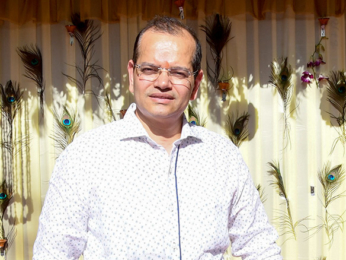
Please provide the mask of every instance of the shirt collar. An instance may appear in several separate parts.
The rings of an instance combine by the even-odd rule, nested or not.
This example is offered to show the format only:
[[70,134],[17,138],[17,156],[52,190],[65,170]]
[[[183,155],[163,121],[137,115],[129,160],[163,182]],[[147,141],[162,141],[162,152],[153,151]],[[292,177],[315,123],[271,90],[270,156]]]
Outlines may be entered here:
[[[130,139],[140,137],[146,137],[150,139],[150,137],[137,117],[135,113],[136,108],[136,104],[132,103],[127,110],[123,120],[127,127],[125,127],[126,131],[119,135],[121,140],[126,139]],[[197,127],[193,126],[191,126],[189,122],[187,120],[184,114],[183,115],[183,120],[181,137],[179,140],[187,139],[189,137],[200,139],[202,139],[201,138],[198,131],[197,132]]]

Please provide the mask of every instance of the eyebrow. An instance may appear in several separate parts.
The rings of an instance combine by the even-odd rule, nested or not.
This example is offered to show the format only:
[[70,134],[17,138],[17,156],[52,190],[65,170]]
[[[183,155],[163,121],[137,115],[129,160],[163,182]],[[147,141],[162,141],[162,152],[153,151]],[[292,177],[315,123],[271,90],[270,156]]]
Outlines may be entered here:
[[[142,64],[141,62],[141,66],[149,66],[156,67],[160,67],[162,66],[151,63],[147,62],[143,62]],[[189,68],[179,66],[175,66],[173,67],[169,67],[169,69],[180,69],[192,72],[188,69]]]

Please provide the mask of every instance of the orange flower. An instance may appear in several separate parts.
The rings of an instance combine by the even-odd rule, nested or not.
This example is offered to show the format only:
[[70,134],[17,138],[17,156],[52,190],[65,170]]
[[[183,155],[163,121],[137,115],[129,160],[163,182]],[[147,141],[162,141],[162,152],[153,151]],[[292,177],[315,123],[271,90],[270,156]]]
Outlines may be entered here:
[[177,0],[173,2],[175,3],[177,7],[183,7],[184,5],[185,0]]
[[323,25],[327,25],[329,18],[321,18],[317,19],[319,20],[321,27]]

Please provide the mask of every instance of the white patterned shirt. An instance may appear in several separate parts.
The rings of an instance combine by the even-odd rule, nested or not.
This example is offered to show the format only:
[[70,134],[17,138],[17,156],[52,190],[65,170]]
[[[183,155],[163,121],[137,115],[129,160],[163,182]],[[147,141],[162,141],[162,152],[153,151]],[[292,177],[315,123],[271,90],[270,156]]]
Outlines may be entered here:
[[76,139],[59,157],[53,172],[40,218],[38,234],[34,247],[34,260],[51,260],[78,259],[82,253],[85,260],[108,260],[161,259],[206,260],[223,259],[223,254],[232,242],[232,254],[247,260],[257,260],[264,259],[281,260],[280,249],[275,243],[278,234],[269,223],[257,191],[246,166],[236,146],[228,139],[201,127],[189,124],[184,117],[181,138],[175,141],[170,156],[166,150],[151,139],[134,113],[136,107],[133,103],[128,110],[124,119],[103,126],[89,132]]

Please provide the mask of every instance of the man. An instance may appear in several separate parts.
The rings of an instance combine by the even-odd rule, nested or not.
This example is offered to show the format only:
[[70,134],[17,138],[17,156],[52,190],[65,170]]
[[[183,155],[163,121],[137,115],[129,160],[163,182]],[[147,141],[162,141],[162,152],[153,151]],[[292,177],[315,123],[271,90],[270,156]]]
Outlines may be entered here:
[[82,253],[85,259],[183,259],[187,260],[202,259],[220,259],[232,240],[232,253],[245,259],[281,259],[280,248],[274,243],[278,235],[269,223],[247,168],[237,148],[227,139],[205,129],[188,123],[183,114],[188,102],[195,99],[204,72],[200,69],[201,49],[195,33],[175,19],[166,17],[156,17],[142,30],[136,39],[133,58],[128,64],[130,90],[134,95],[135,103],[130,106],[124,119],[93,130],[74,141],[60,156],[54,170],[40,219],[39,229],[34,248],[34,259],[78,259]]

